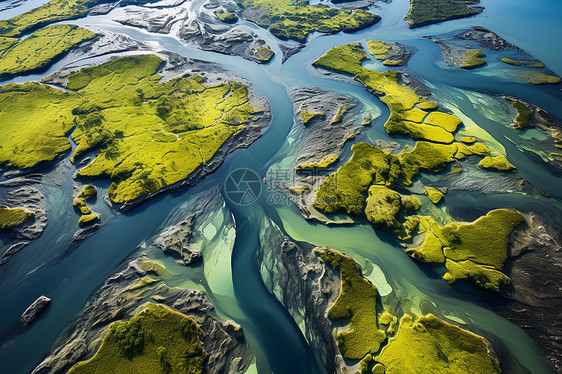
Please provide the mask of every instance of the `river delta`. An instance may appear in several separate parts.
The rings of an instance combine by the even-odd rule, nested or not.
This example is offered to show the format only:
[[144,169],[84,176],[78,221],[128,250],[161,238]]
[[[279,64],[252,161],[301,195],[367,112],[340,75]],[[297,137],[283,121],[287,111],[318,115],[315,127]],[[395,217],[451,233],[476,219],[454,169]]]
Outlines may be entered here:
[[562,243],[562,61],[558,47],[562,42],[558,17],[562,7],[557,1],[426,0],[358,1],[224,0],[0,0],[0,373],[9,373],[430,373],[561,373]]

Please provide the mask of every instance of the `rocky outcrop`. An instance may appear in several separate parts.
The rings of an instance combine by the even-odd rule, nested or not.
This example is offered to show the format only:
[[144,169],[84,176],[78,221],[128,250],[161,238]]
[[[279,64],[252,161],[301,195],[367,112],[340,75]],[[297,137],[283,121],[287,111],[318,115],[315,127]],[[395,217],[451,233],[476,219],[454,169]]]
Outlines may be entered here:
[[261,233],[258,260],[261,270],[262,277],[266,286],[287,309],[304,334],[313,349],[313,351],[324,364],[328,373],[339,373],[347,367],[338,349],[336,341],[332,334],[332,324],[327,315],[327,311],[337,298],[340,291],[340,279],[331,269],[326,266],[314,252],[314,246],[306,243],[295,243],[282,234],[278,227],[268,221]]
[[164,232],[154,241],[153,245],[161,249],[165,253],[170,254],[178,258],[177,262],[183,265],[189,265],[198,262],[202,259],[200,251],[189,246],[193,233],[193,229],[195,217],[195,214],[190,214],[188,217],[176,225],[169,228]]
[[127,263],[117,272],[107,279],[91,297],[83,310],[78,317],[66,330],[59,339],[51,355],[32,371],[36,374],[57,373],[65,373],[77,362],[91,358],[97,351],[111,323],[120,320],[128,320],[137,313],[144,303],[149,301],[164,304],[194,319],[202,331],[201,338],[204,350],[209,354],[205,366],[206,373],[244,373],[253,358],[240,327],[234,322],[224,320],[217,316],[205,292],[198,290],[171,288],[161,281],[158,276],[165,278],[167,273],[165,269],[143,256]]
[[508,49],[515,49],[521,51],[518,47],[508,42],[504,39],[495,33],[490,30],[480,26],[472,26],[471,29],[463,31],[455,36],[456,39],[467,40],[472,40],[477,42],[480,46],[490,50],[497,51],[502,51]]
[[312,205],[316,191],[326,176],[335,170],[337,159],[341,156],[347,142],[354,139],[361,134],[362,130],[371,123],[372,115],[368,114],[360,116],[363,106],[358,100],[316,87],[302,87],[289,90],[289,93],[297,119],[300,123],[291,134],[298,142],[295,150],[296,158],[295,164],[296,172],[296,177],[291,180],[289,185],[283,185],[289,193],[289,197],[301,210],[305,218],[326,222],[326,218],[316,211]]
[[197,20],[186,21],[181,27],[178,36],[182,39],[189,43],[198,45],[201,49],[229,55],[233,55],[240,56],[246,59],[260,63],[268,62],[259,58],[259,52],[260,48],[270,49],[266,42],[255,34],[236,28],[232,28],[219,25],[213,25]]
[[27,326],[32,324],[46,308],[47,308],[51,301],[51,299],[43,295],[42,295],[33,302],[23,313],[20,318],[21,323]]
[[[358,106],[359,102],[355,99],[315,87],[303,88],[290,89],[289,93],[297,119],[304,125],[301,144],[297,151],[297,164],[318,162],[333,154],[340,154],[346,141],[350,136],[358,134],[362,127],[351,115],[351,110]],[[319,114],[305,123],[303,119],[306,113]]]
[[504,271],[511,279],[511,285],[503,289],[499,298],[488,301],[496,312],[520,326],[538,343],[554,366],[557,372],[562,372],[562,322],[560,318],[562,307],[562,233],[538,215],[532,213],[527,219],[527,227],[520,230],[512,235],[510,245],[510,259],[506,264]]
[[46,212],[47,207],[43,193],[33,187],[26,185],[29,179],[25,177],[17,177],[12,180],[3,181],[10,186],[24,185],[21,187],[10,190],[0,200],[0,204],[4,204],[13,208],[20,208],[35,214],[20,226],[13,229],[6,242],[8,247],[0,258],[0,265],[4,264],[13,256],[33,240],[39,237],[43,231],[48,221]]

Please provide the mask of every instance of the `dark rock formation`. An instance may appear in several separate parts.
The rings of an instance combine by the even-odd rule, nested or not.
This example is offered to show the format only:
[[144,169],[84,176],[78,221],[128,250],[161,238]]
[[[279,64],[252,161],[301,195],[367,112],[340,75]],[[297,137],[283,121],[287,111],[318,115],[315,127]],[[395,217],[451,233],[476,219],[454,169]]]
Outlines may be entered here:
[[471,29],[463,31],[455,36],[456,39],[467,40],[472,40],[477,42],[481,46],[487,49],[495,51],[502,51],[508,49],[515,49],[520,51],[520,49],[514,45],[508,42],[504,39],[495,33],[490,30],[480,26],[472,26]]
[[511,279],[511,287],[504,288],[501,293],[501,297],[491,301],[492,307],[496,312],[520,326],[538,343],[554,366],[557,372],[562,372],[562,322],[561,318],[562,304],[562,233],[550,225],[538,215],[533,214],[527,217],[527,227],[518,231],[512,235],[510,246],[511,255],[504,271]]
[[47,308],[51,301],[51,299],[43,295],[42,295],[33,302],[23,313],[20,318],[21,323],[27,326],[32,324],[46,308]]
[[164,232],[154,241],[153,245],[161,249],[165,253],[171,254],[179,258],[177,262],[183,265],[189,265],[198,262],[202,259],[200,251],[189,246],[192,237],[195,217],[195,214],[190,214],[188,217],[176,225],[169,228]]
[[244,373],[253,358],[240,327],[232,321],[225,321],[216,315],[213,306],[203,291],[174,288],[170,288],[157,278],[159,274],[165,277],[166,271],[144,256],[127,263],[117,272],[107,279],[91,297],[82,312],[60,337],[53,352],[33,372],[34,374],[65,373],[77,362],[91,358],[98,350],[111,323],[120,320],[127,320],[134,316],[146,301],[164,304],[194,319],[201,328],[203,348],[209,355],[205,365],[205,373]]
[[328,373],[339,373],[347,367],[340,353],[335,339],[332,334],[332,323],[327,317],[327,311],[337,298],[340,291],[340,280],[333,270],[327,267],[314,252],[314,247],[306,243],[295,243],[281,233],[277,227],[272,224],[267,224],[261,234],[258,258],[265,284],[277,298],[287,309],[297,324],[304,327],[303,333],[312,347],[313,351],[324,364]]
[[254,34],[239,29],[222,26],[213,26],[198,20],[191,20],[184,23],[179,31],[179,37],[189,43],[198,45],[201,49],[229,55],[233,55],[240,56],[246,59],[260,63],[267,62],[260,59],[258,53],[259,48],[269,48],[265,41]]
[[46,212],[47,208],[44,196],[38,189],[26,185],[30,179],[26,177],[18,177],[4,182],[11,182],[10,187],[23,185],[25,186],[10,190],[0,199],[0,203],[15,208],[20,208],[34,213],[34,215],[22,225],[13,229],[4,245],[8,247],[0,258],[0,265],[4,264],[13,256],[33,240],[39,237],[43,231],[48,221]]

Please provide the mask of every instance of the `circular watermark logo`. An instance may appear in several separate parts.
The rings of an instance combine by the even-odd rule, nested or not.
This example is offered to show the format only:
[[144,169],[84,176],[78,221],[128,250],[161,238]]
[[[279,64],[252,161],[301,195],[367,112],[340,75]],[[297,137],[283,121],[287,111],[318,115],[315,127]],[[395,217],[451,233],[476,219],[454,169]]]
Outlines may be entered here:
[[231,172],[227,177],[224,188],[226,196],[234,203],[240,205],[247,205],[251,204],[257,200],[262,190],[262,183],[258,175],[252,170],[244,168],[238,169]]

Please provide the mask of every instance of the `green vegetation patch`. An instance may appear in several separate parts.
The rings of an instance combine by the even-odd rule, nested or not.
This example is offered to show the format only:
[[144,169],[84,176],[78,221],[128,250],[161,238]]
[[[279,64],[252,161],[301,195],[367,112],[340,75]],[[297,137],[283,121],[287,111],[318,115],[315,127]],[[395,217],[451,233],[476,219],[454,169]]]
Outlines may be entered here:
[[352,146],[353,157],[348,162],[340,167],[335,173],[328,175],[320,187],[314,201],[314,207],[327,213],[346,212],[344,213],[359,215],[363,214],[365,207],[365,195],[371,183],[391,185],[400,177],[400,164],[397,156],[365,143],[359,143]]
[[26,220],[34,216],[34,213],[27,211],[23,209],[15,208],[11,208],[0,206],[0,231],[7,231],[22,225]]
[[489,156],[484,158],[480,161],[478,166],[485,169],[494,169],[500,171],[509,171],[515,169],[515,166],[513,165],[503,156],[489,157]]
[[437,104],[431,101],[422,99],[422,101],[417,104],[417,107],[423,110],[433,110],[437,108],[438,106]]
[[388,58],[389,56],[388,51],[389,53],[390,48],[385,42],[377,40],[370,40],[367,42],[367,46],[370,54],[374,57],[379,60],[384,60]]
[[458,139],[463,143],[468,144],[474,144],[478,139],[476,137],[470,136],[462,136]]
[[462,68],[468,69],[476,67],[483,65],[487,63],[485,59],[480,58],[487,55],[484,51],[477,49],[467,49],[463,54],[459,61],[457,61],[458,65]]
[[339,155],[335,154],[328,156],[322,160],[318,162],[314,163],[303,163],[296,166],[297,171],[301,170],[316,169],[320,169],[329,167],[329,166],[338,161],[339,157]]
[[514,125],[515,123],[516,128],[521,130],[526,128],[532,125],[531,121],[533,115],[533,111],[528,108],[526,104],[519,100],[513,99],[508,99],[509,103],[515,108],[517,112],[517,116],[514,120]]
[[378,329],[377,312],[376,306],[378,293],[377,288],[370,281],[363,277],[360,268],[356,262],[351,258],[331,249],[323,248],[314,251],[325,262],[340,272],[341,282],[341,289],[340,294],[328,312],[328,317],[333,321],[349,321],[350,330],[338,334],[337,338],[339,350],[344,358],[355,359],[362,359],[367,354],[377,352],[386,337],[385,332]]
[[337,124],[341,122],[345,113],[346,113],[350,110],[356,106],[355,104],[345,103],[338,108],[338,110],[331,121],[330,124]]
[[232,24],[237,22],[238,21],[238,17],[237,15],[233,13],[227,12],[221,9],[214,12],[215,15],[223,22],[228,24]]
[[257,49],[254,54],[256,59],[260,62],[262,63],[266,63],[270,61],[273,57],[275,53],[270,48],[266,46],[262,46]]
[[486,339],[456,326],[443,321],[431,314],[427,314],[414,321],[409,315],[403,315],[397,335],[382,349],[381,354],[374,359],[385,367],[385,374],[420,373],[460,374],[465,373],[500,373],[499,362],[490,350],[490,344]]
[[425,124],[427,124],[440,127],[451,133],[455,132],[459,126],[462,122],[459,118],[453,115],[441,112],[435,111],[428,114],[424,121]]
[[3,134],[0,138],[0,164],[20,168],[29,168],[55,159],[71,148],[67,136],[74,125],[74,117],[71,113],[73,107],[78,104],[80,99],[76,93],[57,89],[36,83],[29,82],[22,84],[10,84],[0,87],[0,129]]
[[43,161],[52,160],[71,147],[65,134],[76,124],[72,138],[77,144],[72,161],[91,151],[97,151],[97,156],[92,162],[77,172],[78,177],[103,177],[113,180],[107,194],[114,203],[122,203],[148,196],[187,177],[199,167],[210,160],[224,143],[244,129],[255,110],[249,102],[247,86],[237,82],[229,82],[211,86],[205,85],[202,77],[177,78],[166,82],[160,82],[161,76],[156,73],[164,61],[153,54],[126,57],[72,73],[68,79],[67,92],[34,83],[19,85],[10,84],[0,88],[0,103],[9,110],[0,112],[0,128],[9,135],[0,139],[0,163],[21,167],[31,167]]
[[38,29],[43,26],[59,21],[78,18],[86,15],[90,8],[103,1],[97,0],[52,0],[44,4],[7,20],[0,20],[0,36],[11,37],[18,37],[31,31]]
[[301,1],[281,0],[236,0],[237,4],[243,9],[242,16],[264,28],[268,28],[272,34],[282,40],[291,39],[301,42],[305,42],[308,35],[313,32],[336,33],[341,31],[352,32],[371,26],[380,20],[379,16],[361,9],[352,11],[348,10],[332,8],[324,4],[312,5],[306,0]]
[[425,186],[425,189],[429,199],[435,204],[438,204],[443,198],[443,193],[438,190],[435,188],[427,186]]
[[[398,79],[399,73],[391,70],[383,73],[367,69],[360,64],[369,58],[361,44],[349,44],[332,48],[313,63],[313,66],[319,67],[353,76],[364,84],[367,90],[376,96],[391,109],[391,115],[385,125],[386,133],[405,135],[417,140],[425,140],[442,143],[451,143],[454,139],[453,133],[462,121],[456,117],[449,114],[438,112],[429,113],[429,121],[421,122],[428,113],[421,108],[426,105],[433,109],[433,105],[423,104],[427,100],[422,100],[412,89],[399,83]],[[371,45],[375,53],[379,51],[377,41],[372,41]],[[418,104],[417,108],[413,107]]]
[[[90,212],[91,213],[84,213],[79,219],[79,225],[80,227],[84,227],[89,226],[97,222],[100,220],[99,216]],[[85,208],[89,211],[88,207]]]
[[504,63],[515,66],[519,66],[523,65],[519,62],[505,57],[501,59]]
[[351,149],[353,154],[350,160],[339,168],[336,172],[328,175],[318,190],[314,202],[314,208],[329,213],[336,213],[341,212],[349,214],[361,215],[364,211],[367,191],[371,185],[384,185],[390,188],[399,181],[404,185],[412,185],[412,179],[422,171],[429,172],[439,172],[452,162],[470,155],[482,155],[488,153],[489,149],[483,143],[477,143],[469,146],[461,143],[441,144],[419,141],[413,149],[406,147],[398,156],[366,143],[354,144]]
[[306,125],[310,123],[313,119],[318,118],[323,118],[325,114],[321,112],[309,112],[305,110],[300,110],[298,113],[304,125]]
[[202,332],[194,320],[165,306],[148,303],[144,309],[128,321],[115,323],[111,325],[100,348],[93,358],[87,361],[79,363],[70,370],[68,374],[124,373],[175,373],[196,374],[204,372],[204,362],[206,355],[199,338]]
[[90,184],[88,184],[84,186],[78,197],[81,198],[88,199],[97,195],[97,191],[96,187]]
[[96,34],[83,28],[73,25],[58,25],[49,27],[36,31],[28,37],[6,49],[2,50],[0,45],[0,78],[4,78],[26,72],[32,72],[46,67],[52,63],[55,59],[82,42],[96,37]]
[[413,150],[409,151],[409,147],[405,148],[400,155],[400,159],[402,166],[402,175],[404,184],[409,185],[412,183],[412,179],[421,171],[434,172],[440,172],[450,163],[458,159],[462,159],[470,155],[481,155],[489,153],[489,149],[484,144],[479,143],[469,146],[460,143],[446,144],[437,144],[419,141],[416,145]]
[[545,73],[537,71],[523,71],[520,75],[522,79],[534,85],[549,84],[556,84],[560,82],[560,77],[553,75],[549,75]]
[[410,0],[410,8],[408,13],[405,18],[411,28],[413,28],[429,24],[436,23],[448,20],[470,16],[480,13],[483,8],[473,7],[469,5],[479,4],[479,0]]
[[410,232],[415,228],[411,224],[406,226],[401,223],[399,214],[419,209],[421,204],[417,198],[404,196],[397,192],[383,185],[372,185],[368,191],[368,195],[366,202],[365,214],[369,222],[375,227],[391,233],[395,236],[403,240],[410,237]]
[[417,259],[426,262],[442,263],[446,260],[445,265],[450,272],[443,277],[451,283],[458,279],[468,279],[478,286],[490,290],[498,290],[501,285],[509,283],[509,278],[502,273],[504,264],[508,256],[508,239],[510,234],[524,222],[524,218],[519,212],[503,209],[497,209],[490,212],[472,223],[465,224],[453,223],[440,227],[436,222],[429,218],[420,218],[420,231],[426,231],[426,237],[421,247],[407,250],[408,254]]

